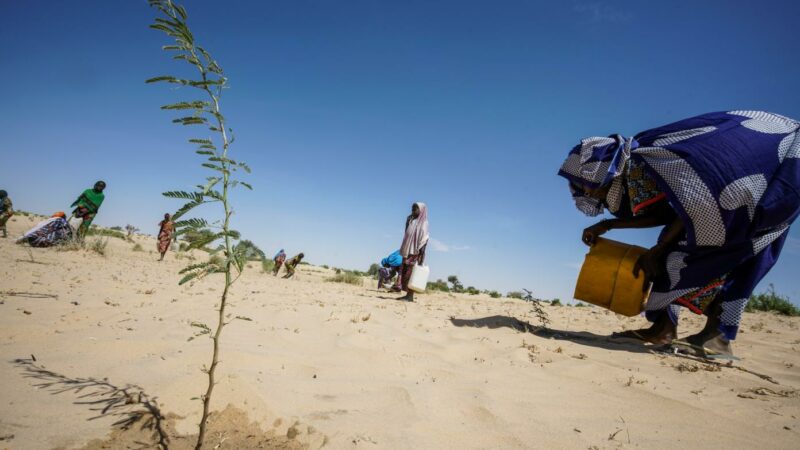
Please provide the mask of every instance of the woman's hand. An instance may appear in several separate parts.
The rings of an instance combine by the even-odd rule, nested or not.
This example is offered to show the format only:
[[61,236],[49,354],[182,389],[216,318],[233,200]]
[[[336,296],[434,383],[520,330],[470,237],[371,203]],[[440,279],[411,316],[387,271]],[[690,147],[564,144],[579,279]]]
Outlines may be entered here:
[[633,268],[633,275],[637,278],[639,278],[639,273],[642,272],[644,277],[643,291],[646,292],[649,287],[649,283],[653,281],[665,271],[663,253],[660,247],[656,246],[646,252],[639,257]]
[[583,230],[582,240],[585,244],[589,246],[593,246],[596,242],[598,237],[599,237],[607,232],[611,229],[607,221],[601,221]]

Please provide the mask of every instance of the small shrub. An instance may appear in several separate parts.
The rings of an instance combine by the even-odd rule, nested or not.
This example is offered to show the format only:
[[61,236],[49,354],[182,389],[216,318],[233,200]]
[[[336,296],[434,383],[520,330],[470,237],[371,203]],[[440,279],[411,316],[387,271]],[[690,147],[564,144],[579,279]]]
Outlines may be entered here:
[[113,226],[109,228],[109,230],[120,231],[121,231],[124,229],[120,226]]
[[462,291],[467,293],[470,295],[476,295],[480,294],[480,291],[474,287],[472,286],[470,286],[465,289]]
[[763,293],[751,296],[745,310],[749,312],[760,311],[772,311],[782,315],[791,316],[800,316],[800,308],[791,303],[787,297],[777,294],[772,284],[770,284],[768,290]]
[[492,298],[499,298],[502,296],[499,292],[495,291],[491,291],[487,294]]
[[265,258],[261,260],[262,266],[262,272],[266,273],[270,273],[274,270],[275,264],[276,263],[272,260],[267,258]]
[[189,250],[189,243],[185,242],[181,242],[179,245],[179,251],[184,252]]
[[80,250],[84,248],[84,246],[82,242],[76,239],[73,239],[60,243],[54,247],[58,251],[75,251]]
[[539,321],[542,327],[546,329],[550,323],[549,317],[546,311],[542,308],[540,300],[533,297],[532,291],[526,289],[522,289],[525,293],[522,300],[528,301],[532,307],[532,311]]
[[377,277],[378,274],[380,269],[380,265],[374,263],[372,264],[371,264],[367,272],[366,272],[368,276]]
[[108,229],[92,226],[87,232],[87,236],[105,236],[112,237],[124,240],[128,239],[126,235],[120,231],[113,229]]
[[550,306],[562,306],[561,300],[557,298],[557,299],[552,300],[550,304],[552,305]]
[[464,292],[464,289],[462,284],[458,279],[457,275],[452,275],[448,277],[448,282],[452,284],[451,290],[457,293]]
[[325,269],[329,269],[329,266],[327,265],[322,265],[321,267]]
[[334,268],[334,270],[337,275],[342,273],[342,269],[338,268]]
[[363,278],[359,275],[353,272],[344,271],[336,274],[332,277],[326,279],[326,281],[332,282],[345,283],[359,286],[363,286]]
[[505,295],[509,298],[522,299],[523,299],[524,295],[522,292],[518,291],[511,291],[513,292],[509,292]]
[[440,279],[436,280],[438,281],[432,282],[428,282],[426,288],[429,291],[434,291],[451,292],[447,282]]
[[574,306],[577,307],[589,307],[592,305],[582,302],[576,302]]
[[106,248],[108,243],[108,239],[95,239],[87,242],[86,247],[87,250],[92,251],[101,255],[102,256],[106,256]]
[[133,251],[138,252],[144,251],[143,250],[143,248],[141,244],[140,243],[136,243],[133,247]]

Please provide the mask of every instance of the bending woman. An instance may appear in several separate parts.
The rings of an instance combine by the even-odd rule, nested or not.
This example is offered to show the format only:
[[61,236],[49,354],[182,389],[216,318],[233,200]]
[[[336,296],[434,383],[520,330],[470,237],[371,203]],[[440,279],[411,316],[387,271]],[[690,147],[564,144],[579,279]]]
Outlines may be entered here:
[[429,237],[428,211],[425,203],[417,202],[412,205],[411,215],[407,216],[405,232],[400,251],[402,258],[402,266],[400,274],[401,288],[408,293],[398,299],[408,301],[414,301],[414,293],[408,287],[414,265],[423,264],[425,257],[425,252]]
[[103,181],[97,181],[92,189],[85,190],[71,206],[75,208],[72,216],[83,219],[77,231],[77,237],[82,240],[88,231],[92,222],[104,200],[103,191],[107,184]]
[[602,221],[584,230],[582,240],[591,246],[597,237],[612,229],[629,228],[664,227],[656,244],[638,260],[633,272],[654,284],[646,308],[646,317],[654,324],[649,328],[620,334],[656,344],[671,343],[676,337],[680,306],[708,317],[703,330],[682,342],[707,355],[732,355],[731,341],[735,340],[744,308],[755,287],[777,261],[791,225],[800,212],[800,123],[786,117],[759,111],[732,111],[706,114],[640,133],[631,139],[618,135],[588,138],[572,149],[558,174],[568,179],[577,208],[589,216],[597,216],[607,209],[616,218]]

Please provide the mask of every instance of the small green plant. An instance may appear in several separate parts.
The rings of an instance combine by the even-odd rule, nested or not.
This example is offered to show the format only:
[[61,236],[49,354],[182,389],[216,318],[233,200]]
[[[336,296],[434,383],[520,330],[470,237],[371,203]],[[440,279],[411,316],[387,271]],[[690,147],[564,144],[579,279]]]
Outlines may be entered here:
[[775,290],[774,285],[770,284],[767,291],[760,294],[756,294],[751,296],[749,301],[745,308],[746,312],[763,311],[771,311],[782,315],[791,316],[800,316],[800,308],[791,303],[788,297],[777,294]]
[[511,291],[506,294],[507,297],[510,298],[519,299],[523,299],[524,295],[522,292],[518,291]]
[[562,306],[561,300],[557,298],[555,299],[554,299],[550,302],[551,306]]
[[477,295],[481,293],[478,289],[472,286],[470,286],[465,289],[462,290],[462,292],[465,292],[470,295]]
[[326,279],[326,281],[330,282],[334,282],[350,284],[358,286],[363,286],[363,278],[358,274],[354,272],[344,271]]
[[129,241],[132,240],[133,234],[139,231],[139,229],[133,225],[129,224],[127,224],[124,228],[126,232],[126,236]]
[[272,273],[274,269],[276,263],[272,260],[267,258],[263,258],[261,262],[262,266],[262,272],[267,273]]
[[[212,255],[208,261],[189,265],[179,272],[183,275],[180,284],[215,273],[224,274],[223,287],[217,310],[218,316],[215,330],[202,323],[197,325],[213,342],[210,365],[202,370],[209,378],[205,392],[201,397],[203,408],[195,450],[200,450],[204,443],[221,344],[221,335],[226,323],[226,308],[231,287],[243,271],[246,259],[236,242],[241,235],[231,228],[230,220],[233,212],[230,196],[231,190],[239,186],[252,189],[249,183],[233,178],[238,169],[250,173],[248,165],[230,158],[230,147],[234,140],[233,131],[227,124],[220,107],[222,94],[229,84],[223,70],[207,50],[197,44],[188,26],[186,9],[170,0],[149,0],[149,4],[159,12],[150,27],[164,33],[175,42],[161,48],[173,54],[173,59],[187,63],[194,76],[184,78],[168,75],[147,79],[147,83],[161,82],[190,89],[200,97],[163,106],[163,110],[180,112],[181,116],[172,121],[183,126],[201,126],[211,132],[201,137],[189,139],[190,143],[196,145],[195,153],[205,158],[201,166],[209,170],[209,176],[193,191],[172,191],[163,193],[167,197],[180,199],[186,202],[172,217],[176,227],[176,235],[196,234],[196,238],[190,241],[188,249],[203,248],[222,240],[223,252]],[[217,204],[220,208],[221,217],[212,223],[203,218],[183,218],[200,205]]]
[[143,248],[141,244],[140,243],[136,243],[133,247],[133,251],[138,252],[142,252],[143,250]]
[[429,291],[434,291],[451,292],[447,282],[439,279],[434,282],[428,282],[426,288]]
[[503,296],[498,292],[496,291],[489,291],[488,294],[491,298],[499,298]]
[[546,329],[550,323],[549,317],[547,313],[543,308],[539,299],[533,297],[532,291],[526,289],[522,289],[525,293],[522,300],[528,301],[532,307],[532,311],[536,317],[539,321],[542,327]]

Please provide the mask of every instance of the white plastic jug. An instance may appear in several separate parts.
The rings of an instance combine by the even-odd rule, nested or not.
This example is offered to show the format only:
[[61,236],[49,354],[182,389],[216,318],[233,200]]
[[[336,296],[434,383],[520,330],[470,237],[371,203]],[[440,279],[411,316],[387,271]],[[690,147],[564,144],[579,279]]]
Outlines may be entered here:
[[426,290],[429,277],[430,273],[429,267],[425,265],[413,265],[412,271],[408,286],[409,289],[415,292],[425,292]]
[[76,236],[77,234],[78,228],[82,225],[83,221],[83,219],[75,216],[71,216],[68,221],[69,224],[72,229],[72,231]]

